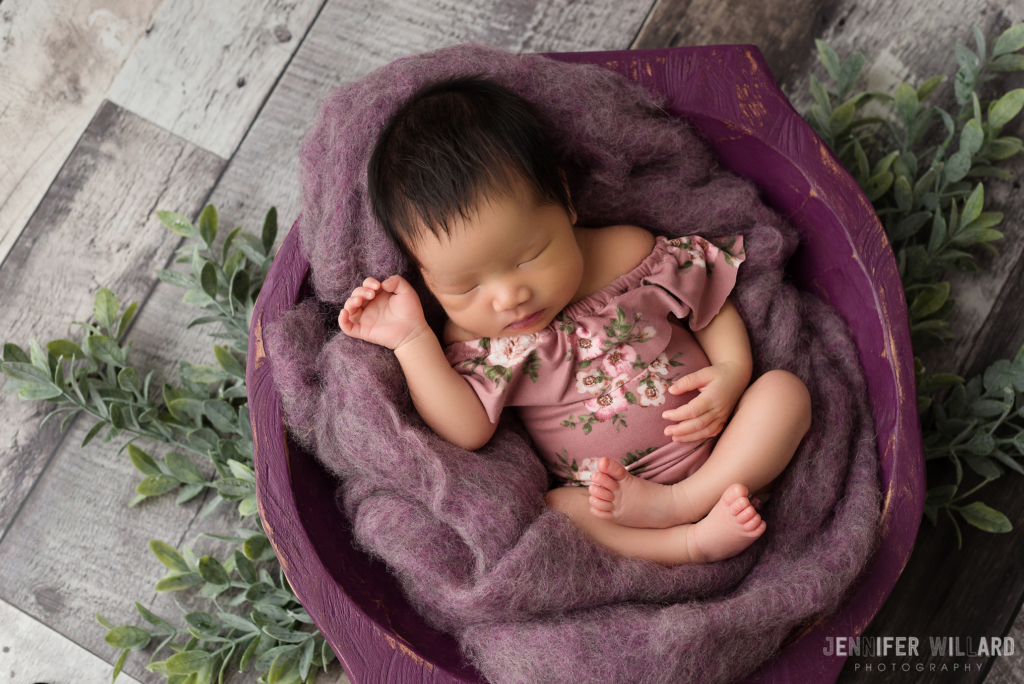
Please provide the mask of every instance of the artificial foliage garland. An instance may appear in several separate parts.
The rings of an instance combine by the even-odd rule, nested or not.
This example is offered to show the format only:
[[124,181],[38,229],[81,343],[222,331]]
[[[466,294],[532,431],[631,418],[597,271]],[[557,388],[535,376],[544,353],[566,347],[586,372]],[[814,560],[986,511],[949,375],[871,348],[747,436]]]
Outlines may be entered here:
[[[81,341],[29,342],[29,352],[5,342],[2,369],[22,400],[44,400],[59,406],[43,420],[63,414],[62,432],[79,412],[96,419],[82,446],[102,434],[104,443],[130,435],[122,447],[143,477],[129,506],[175,491],[183,504],[210,489],[215,490],[202,516],[226,501],[235,502],[241,526],[233,537],[203,533],[235,546],[223,561],[152,539],[149,549],[168,572],[154,587],[159,593],[198,587],[200,596],[213,602],[216,612],[185,611],[183,628],[134,603],[149,628],[117,626],[98,615],[108,643],[122,651],[112,671],[116,680],[129,653],[159,643],[145,668],[166,675],[168,684],[207,684],[253,665],[262,684],[309,683],[336,658],[292,592],[263,530],[257,513],[244,368],[249,322],[255,301],[271,263],[277,231],[276,209],[268,211],[260,237],[233,230],[215,250],[219,222],[214,206],[204,208],[195,227],[184,215],[158,211],[160,222],[186,240],[175,261],[189,265],[190,273],[166,269],[156,272],[163,281],[186,290],[184,301],[204,310],[189,326],[219,323],[214,353],[218,366],[179,362],[179,389],[166,383],[159,391],[127,362],[132,342],[121,344],[138,306],[134,302],[123,309],[113,293],[102,287],[95,298],[94,321],[79,323],[86,331]],[[989,51],[982,33],[972,26],[977,51],[958,44],[954,93],[961,110],[955,117],[938,106],[921,106],[948,78],[933,76],[916,89],[904,82],[893,95],[874,92],[850,93],[866,62],[859,52],[842,61],[824,41],[817,41],[819,56],[835,85],[825,86],[811,75],[811,92],[816,102],[805,117],[846,166],[871,200],[894,247],[908,303],[926,461],[951,463],[956,482],[936,484],[931,470],[924,513],[935,523],[944,510],[961,539],[955,513],[968,523],[991,533],[1010,530],[1009,519],[979,501],[961,503],[1008,469],[1024,474],[1018,459],[1024,454],[1024,399],[1024,347],[1014,360],[998,360],[970,381],[948,373],[926,374],[918,354],[953,339],[945,320],[954,305],[944,270],[978,270],[967,248],[978,245],[999,254],[990,243],[999,239],[1000,212],[984,212],[984,186],[971,179],[1012,177],[994,164],[1024,152],[1022,141],[1001,131],[1024,108],[1024,89],[1012,90],[991,101],[981,100],[977,89],[999,72],[1024,71],[1024,23],[1002,32]],[[140,437],[175,448],[159,460],[134,443]],[[858,116],[870,101],[890,108],[886,115]],[[188,454],[207,457],[214,472],[209,480]],[[982,481],[962,492],[965,463]],[[940,122],[946,135],[930,143]]]

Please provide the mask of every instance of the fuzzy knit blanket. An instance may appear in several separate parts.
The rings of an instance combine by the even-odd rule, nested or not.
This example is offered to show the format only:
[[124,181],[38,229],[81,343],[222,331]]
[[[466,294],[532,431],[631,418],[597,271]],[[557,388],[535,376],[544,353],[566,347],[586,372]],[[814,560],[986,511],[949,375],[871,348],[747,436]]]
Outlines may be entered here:
[[[727,682],[751,673],[777,650],[787,635],[811,618],[835,609],[871,554],[880,508],[876,443],[864,376],[849,329],[834,308],[788,283],[783,268],[800,241],[795,228],[763,204],[754,185],[721,169],[697,133],[659,108],[657,96],[603,67],[572,65],[471,44],[402,59],[328,94],[301,148],[301,249],[310,262],[316,297],[297,305],[266,333],[289,428],[340,479],[341,499],[358,545],[389,565],[413,605],[434,628],[453,635],[479,670],[492,682]],[[399,105],[425,81],[477,72],[487,74],[536,103],[566,164],[581,226],[634,223],[662,235],[744,236],[746,255],[732,297],[747,326],[754,355],[754,377],[773,368],[787,369],[805,381],[813,400],[813,424],[764,510],[768,531],[742,555],[720,563],[671,567],[619,556],[589,541],[565,516],[545,507],[546,472],[519,420],[507,410],[490,444],[473,453],[438,438],[417,416],[393,352],[339,333],[336,310],[364,277],[402,273],[418,287],[432,325],[440,326],[442,312],[373,219],[366,192],[367,162],[378,133]]]

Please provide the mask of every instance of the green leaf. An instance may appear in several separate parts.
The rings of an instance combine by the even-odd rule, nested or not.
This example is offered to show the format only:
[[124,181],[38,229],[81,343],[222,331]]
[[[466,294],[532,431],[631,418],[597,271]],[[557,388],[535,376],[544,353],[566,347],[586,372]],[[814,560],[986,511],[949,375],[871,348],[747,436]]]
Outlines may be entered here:
[[826,116],[826,122],[831,115],[832,110],[830,97],[822,84],[818,80],[814,74],[810,75],[810,85],[812,94],[816,102],[822,109]]
[[241,499],[238,506],[238,513],[241,518],[245,518],[256,513],[258,509],[258,504],[256,495],[254,493],[248,495]]
[[221,262],[223,263],[227,260],[230,248],[239,232],[241,231],[241,227],[237,227],[226,237],[222,249]]
[[913,196],[911,187],[906,177],[901,175],[897,177],[894,186],[894,193],[896,202],[900,210],[906,212],[910,211],[912,207]]
[[142,473],[148,475],[159,475],[163,474],[156,462],[149,454],[133,444],[129,444],[128,449],[129,457],[134,466]]
[[268,549],[271,549],[269,540],[265,535],[259,534],[248,538],[243,544],[242,550],[246,558],[255,561],[262,560],[267,553]]
[[918,390],[919,393],[932,393],[945,387],[955,386],[963,383],[963,378],[957,375],[949,373],[940,373],[926,376],[919,385]]
[[16,362],[4,362],[2,365],[2,372],[8,376],[24,382],[37,383],[45,384],[50,382],[52,378],[48,372],[41,370],[30,363]]
[[152,552],[163,565],[172,571],[185,573],[190,572],[191,569],[178,551],[168,544],[159,540],[154,539],[149,541],[149,546]]
[[185,503],[196,497],[199,494],[205,489],[205,485],[201,484],[190,484],[183,486],[176,498],[176,503],[181,504]]
[[[865,63],[865,59],[863,53],[857,52],[850,56],[841,66],[838,80],[839,94],[840,99],[844,98],[846,94],[856,81],[860,74]],[[864,93],[865,97],[858,100],[858,108],[865,101],[870,98],[870,93]]]
[[100,325],[105,328],[113,335],[115,331],[115,323],[117,319],[117,314],[120,306],[116,297],[110,290],[105,287],[101,287],[97,293],[95,298],[94,309],[94,316]]
[[231,581],[227,572],[222,565],[217,559],[210,556],[203,556],[199,561],[199,572],[203,579],[208,582],[214,584],[227,584]]
[[189,444],[198,449],[206,451],[212,451],[217,449],[219,439],[215,432],[207,428],[201,428],[188,433],[187,437]]
[[3,362],[5,363],[19,363],[31,365],[31,359],[17,344],[7,342],[4,343]]
[[218,228],[218,218],[216,208],[212,205],[207,205],[203,210],[199,218],[199,235],[209,250],[215,241]]
[[169,475],[159,474],[161,475],[151,475],[142,480],[136,487],[136,492],[145,496],[157,496],[167,492],[182,483],[178,479]]
[[100,335],[93,335],[88,338],[90,351],[92,355],[98,362],[108,364],[117,367],[121,367],[125,365],[127,353],[116,342],[108,337]]
[[130,651],[130,649],[124,649],[121,654],[115,663],[112,675],[112,682],[116,681],[117,678],[122,670],[123,666]]
[[[980,150],[984,139],[984,133],[979,121],[975,119],[970,119],[961,131],[960,142],[960,149],[965,150],[972,156]],[[1024,89],[1020,92],[1024,93]]]
[[104,420],[100,420],[92,427],[86,435],[81,444],[83,448],[94,438],[107,423],[108,422]]
[[157,211],[156,214],[158,218],[167,228],[176,233],[185,237],[198,237],[198,234],[191,222],[185,217],[177,213],[166,211]]
[[138,602],[135,602],[135,606],[141,617],[154,626],[161,630],[165,630],[174,633],[174,627],[169,623],[150,611]]
[[815,43],[822,63],[833,80],[838,82],[840,74],[840,61],[838,56],[834,50],[824,41],[819,39],[815,39]]
[[916,234],[919,230],[928,220],[932,216],[931,212],[923,211],[911,214],[902,219],[891,232],[889,236],[891,241],[902,241]]
[[229,377],[226,373],[219,368],[211,365],[201,364],[183,364],[181,372],[183,377],[189,381],[199,384],[204,385],[215,382],[219,382]]
[[239,672],[243,672],[256,653],[257,648],[261,641],[261,638],[254,638],[242,654],[239,663]]
[[133,318],[139,302],[132,302],[126,309],[122,315],[117,327],[116,335],[116,339],[122,338],[129,326],[129,325]]
[[214,345],[214,352],[216,359],[223,370],[232,376],[244,379],[245,375],[245,371],[241,364],[235,359],[226,346]]
[[287,643],[302,643],[311,639],[312,635],[307,632],[296,631],[272,625],[261,628],[265,633],[280,641]]
[[236,500],[254,492],[254,484],[248,481],[236,478],[222,478],[215,483],[219,493],[222,497],[228,500]]
[[45,384],[39,383],[29,383],[20,387],[18,391],[18,396],[21,401],[29,401],[42,400],[54,398],[62,395],[61,389],[54,385],[49,383]]
[[167,452],[164,456],[165,463],[170,471],[179,481],[191,484],[205,484],[206,481],[198,468],[190,458],[177,452]]
[[836,108],[830,118],[829,125],[831,131],[834,136],[838,136],[842,133],[850,126],[856,111],[855,104],[848,102]]
[[986,456],[994,450],[995,446],[993,437],[985,431],[980,431],[975,433],[971,440],[967,444],[968,449],[974,454],[980,456]]
[[262,230],[261,238],[264,254],[269,255],[277,236],[278,230],[278,220],[276,207],[272,206],[266,214]]
[[77,359],[82,360],[86,359],[86,355],[76,342],[68,340],[55,340],[47,343],[46,348],[53,356],[58,357],[62,356],[67,360]]
[[282,681],[292,670],[296,669],[300,653],[299,648],[295,648],[280,653],[274,660],[266,677],[267,684],[277,684]]
[[917,99],[919,102],[924,100],[928,97],[946,80],[947,76],[945,75],[937,75],[926,80],[916,91]]
[[190,587],[203,581],[198,572],[189,572],[187,573],[170,573],[155,584],[155,590],[159,592],[176,591]]
[[160,280],[173,286],[189,290],[196,288],[199,284],[192,276],[168,269],[156,269],[155,272]]
[[239,270],[232,279],[230,290],[230,296],[234,298],[240,302],[245,303],[249,294],[250,280],[248,273],[243,270]]
[[988,123],[990,127],[997,130],[1002,128],[1019,113],[1024,105],[1024,89],[1019,88],[1010,91],[1003,95],[1000,99],[990,106],[988,114],[989,114]]
[[105,638],[106,642],[115,648],[124,649],[140,649],[145,647],[150,641],[150,634],[141,628],[130,626],[119,626],[109,631]]
[[901,83],[897,89],[895,95],[896,108],[899,115],[905,126],[909,127],[916,117],[918,108],[918,100],[916,90],[906,83]]
[[950,183],[954,183],[964,178],[970,169],[971,165],[971,156],[967,150],[961,150],[951,155],[944,166],[943,173],[946,179]]
[[979,399],[971,403],[970,410],[973,415],[984,418],[991,418],[1000,416],[1004,413],[1005,405],[1001,402],[983,399]]
[[217,635],[224,626],[215,618],[211,614],[201,611],[194,611],[185,615],[185,622],[198,631],[205,634],[212,635]]
[[315,647],[315,643],[313,639],[309,639],[304,645],[299,663],[299,675],[301,679],[305,681],[309,674],[310,669],[312,665]]
[[226,402],[221,400],[208,400],[203,403],[204,413],[214,426],[214,428],[223,432],[233,433],[237,431],[237,416],[234,409]]
[[980,182],[975,188],[964,205],[960,220],[960,225],[965,226],[969,224],[973,221],[980,215],[984,202],[984,186]]
[[1024,55],[1016,54],[1008,54],[999,57],[988,65],[988,69],[992,71],[1003,72],[1011,72],[1024,70]]
[[929,241],[928,250],[929,254],[936,255],[940,250],[946,239],[947,233],[945,220],[941,212],[936,212]]
[[954,79],[954,90],[958,104],[963,105],[971,101],[975,85],[976,75],[966,68],[960,68],[957,72]]
[[216,266],[210,261],[206,261],[202,268],[200,278],[200,282],[203,292],[212,299],[217,298],[217,277]]
[[944,281],[939,283],[923,287],[916,296],[913,303],[910,307],[909,314],[912,320],[916,318],[922,318],[931,314],[938,310],[948,299],[950,288],[950,283]]
[[118,384],[120,388],[127,392],[131,392],[134,390],[140,390],[141,386],[138,373],[134,368],[126,367],[120,370],[118,374]]
[[1024,46],[1024,23],[1020,23],[1012,26],[1002,33],[997,39],[992,48],[992,57],[998,57],[1005,54],[1015,52]]
[[172,674],[187,674],[196,672],[212,658],[212,654],[204,650],[192,650],[176,654],[172,656],[165,661],[165,666],[168,672]]
[[228,465],[234,477],[250,482],[255,482],[254,471],[246,465],[236,460],[229,460]]
[[120,405],[115,403],[111,403],[109,411],[110,413],[110,422],[113,428],[117,430],[122,430],[127,426],[123,411]]
[[967,47],[961,44],[957,43],[954,49],[957,61],[961,68],[969,71],[972,75],[976,76],[980,69],[980,61],[978,55]]
[[240,550],[236,549],[233,553],[235,564],[235,569],[241,579],[248,584],[253,584],[257,582],[257,575],[253,564]]
[[984,531],[992,533],[1004,533],[1012,530],[1012,525],[1007,517],[1000,512],[987,506],[980,502],[974,502],[957,510],[969,524]]

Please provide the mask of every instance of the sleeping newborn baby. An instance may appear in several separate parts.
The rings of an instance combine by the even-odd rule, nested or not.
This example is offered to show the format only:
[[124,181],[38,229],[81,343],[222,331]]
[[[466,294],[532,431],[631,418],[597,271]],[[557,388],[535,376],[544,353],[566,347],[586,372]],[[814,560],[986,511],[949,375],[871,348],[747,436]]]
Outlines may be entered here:
[[738,555],[766,530],[750,493],[764,491],[788,464],[811,422],[809,393],[797,376],[782,370],[768,371],[751,384],[752,361],[745,325],[728,297],[744,257],[741,237],[711,243],[695,235],[667,240],[637,226],[580,227],[558,159],[531,104],[484,77],[464,77],[424,86],[400,108],[378,139],[368,168],[368,187],[375,218],[414,265],[447,314],[442,344],[426,322],[418,295],[404,277],[366,278],[344,305],[338,320],[343,333],[395,350],[416,410],[439,436],[472,451],[490,441],[504,406],[515,407],[553,477],[564,485],[548,491],[547,504],[563,512],[596,541],[613,551],[669,565],[712,562]]

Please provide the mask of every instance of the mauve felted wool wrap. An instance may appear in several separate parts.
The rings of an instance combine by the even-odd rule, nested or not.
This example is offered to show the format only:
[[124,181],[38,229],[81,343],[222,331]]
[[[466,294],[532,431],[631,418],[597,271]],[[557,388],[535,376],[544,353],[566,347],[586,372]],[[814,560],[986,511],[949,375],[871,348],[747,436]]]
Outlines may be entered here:
[[[302,253],[310,261],[316,298],[300,303],[265,334],[291,433],[340,478],[341,499],[358,544],[390,565],[415,608],[436,628],[455,636],[477,667],[491,682],[726,682],[750,673],[808,618],[834,610],[872,552],[880,510],[876,444],[865,379],[850,332],[834,308],[787,283],[783,268],[800,241],[796,229],[763,204],[754,185],[719,168],[712,154],[692,128],[660,110],[655,96],[609,70],[508,53],[472,43],[399,60],[328,94],[301,148],[302,212],[299,225]],[[536,104],[566,165],[581,226],[634,223],[662,235],[743,236],[747,255],[732,296],[751,337],[755,375],[782,367],[804,380],[813,400],[813,424],[763,511],[768,530],[755,544],[734,559],[712,564],[669,567],[616,555],[590,541],[563,515],[545,507],[546,473],[517,417],[506,411],[492,440],[476,453],[461,450],[438,437],[418,418],[393,351],[341,335],[333,316],[362,278],[402,273],[417,285],[436,330],[440,312],[399,252],[372,218],[366,192],[367,162],[378,133],[396,108],[423,83],[447,76],[486,73]]]

